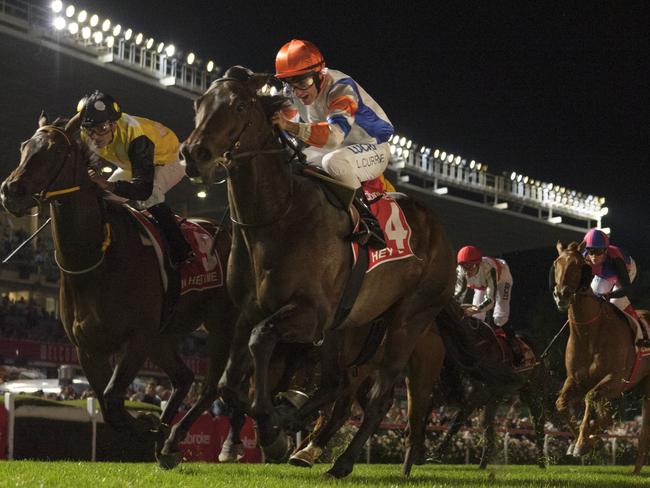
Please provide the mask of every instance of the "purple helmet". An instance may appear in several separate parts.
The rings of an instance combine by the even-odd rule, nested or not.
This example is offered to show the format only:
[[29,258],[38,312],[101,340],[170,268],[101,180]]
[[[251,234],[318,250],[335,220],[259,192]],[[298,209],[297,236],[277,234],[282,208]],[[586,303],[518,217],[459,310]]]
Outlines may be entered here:
[[606,249],[609,245],[609,239],[607,235],[603,231],[596,229],[591,229],[585,234],[584,239],[586,245],[585,247],[589,249]]

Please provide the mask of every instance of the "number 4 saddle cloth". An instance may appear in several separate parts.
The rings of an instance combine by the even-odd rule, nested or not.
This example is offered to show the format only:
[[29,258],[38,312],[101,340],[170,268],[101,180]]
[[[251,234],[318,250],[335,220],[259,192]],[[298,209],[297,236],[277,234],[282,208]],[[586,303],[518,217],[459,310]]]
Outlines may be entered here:
[[[368,256],[368,272],[384,263],[407,258],[414,256],[410,241],[412,234],[412,230],[402,210],[395,197],[404,196],[404,194],[392,192],[387,192],[382,176],[362,183],[363,187],[370,209],[379,222],[384,232],[387,247],[380,250],[367,248]],[[355,264],[359,251],[359,244],[353,241],[352,246]]]

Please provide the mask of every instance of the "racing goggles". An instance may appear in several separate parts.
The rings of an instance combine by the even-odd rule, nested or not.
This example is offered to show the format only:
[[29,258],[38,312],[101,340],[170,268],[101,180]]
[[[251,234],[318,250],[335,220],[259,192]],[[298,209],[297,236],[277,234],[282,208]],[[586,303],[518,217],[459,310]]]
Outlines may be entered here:
[[595,256],[599,256],[604,254],[606,251],[606,249],[598,248],[587,248],[587,254]]
[[290,86],[292,90],[301,90],[303,91],[308,89],[315,84],[315,79],[313,74],[309,74],[308,76],[296,77],[287,78],[286,83]]
[[112,122],[105,122],[99,124],[92,127],[82,127],[83,129],[88,135],[103,136],[109,133],[112,129]]

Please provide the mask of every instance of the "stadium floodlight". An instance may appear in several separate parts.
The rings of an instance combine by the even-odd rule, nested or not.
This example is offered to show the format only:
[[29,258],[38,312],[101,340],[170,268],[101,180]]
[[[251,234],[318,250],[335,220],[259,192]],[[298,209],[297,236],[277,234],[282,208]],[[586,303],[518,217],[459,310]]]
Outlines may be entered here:
[[120,35],[121,31],[121,26],[120,24],[116,24],[113,28],[112,33],[112,35],[116,37]]
[[55,0],[51,2],[50,6],[53,12],[57,13],[61,12],[63,8],[63,5],[62,1],[58,0]]
[[439,187],[435,189],[434,188],[434,193],[441,195],[449,194],[448,193],[448,187]]
[[488,167],[481,164],[483,163],[477,163],[476,166],[477,171],[485,171],[485,169],[483,169]]
[[436,158],[437,159],[440,155],[440,151],[439,149],[435,149],[433,154],[434,158]]
[[600,210],[600,215],[601,217],[607,215],[609,211],[608,207],[602,207]]
[[487,173],[488,169],[488,165],[487,164],[483,164],[481,168],[481,164],[479,162],[479,168],[477,168],[485,173]]
[[71,33],[69,34],[76,35],[79,31],[79,25],[75,22],[70,22],[72,23],[68,24],[68,31]]
[[409,149],[404,149],[402,153],[402,158],[406,159],[408,158],[410,153]]
[[159,55],[160,54],[163,52],[164,48],[164,44],[165,43],[161,42],[157,45],[156,51]]
[[207,196],[207,192],[205,190],[201,190],[197,192],[196,196],[201,199],[205,199]]
[[154,38],[149,38],[146,43],[145,47],[148,49],[152,49],[154,42]]
[[64,18],[60,16],[58,16],[53,20],[53,25],[56,30],[62,30],[66,28],[66,22]]
[[191,65],[194,63],[195,59],[195,54],[191,52],[187,55],[187,56],[186,60],[187,64]]
[[88,15],[86,10],[81,10],[78,15],[77,17],[77,21],[80,23],[84,23],[87,19]]
[[423,145],[420,149],[420,153],[423,154],[425,153],[426,147],[424,146]]
[[454,161],[456,165],[460,165],[461,161],[461,157],[460,156],[456,156],[454,160]]
[[209,72],[212,72],[214,69],[214,62],[211,60],[209,60],[206,66],[206,70]]
[[90,20],[89,22],[91,27],[95,27],[97,26],[99,22],[99,18],[97,14],[93,14],[90,18]]
[[401,147],[404,147],[406,144],[407,140],[405,136],[402,136],[399,143]]
[[553,216],[548,219],[549,222],[554,224],[558,224],[562,223],[562,217],[560,216]]
[[412,145],[412,140],[408,139],[406,143],[406,147],[407,149],[411,149]]
[[101,170],[103,174],[104,173],[111,173],[113,172],[113,168],[110,166],[103,166]]
[[401,157],[403,150],[403,148],[398,146],[396,150],[396,155],[397,157]]
[[603,205],[605,204],[605,197],[599,197],[599,199],[598,199],[600,204]]
[[92,32],[90,28],[91,27],[86,26],[82,28],[82,38],[86,40],[90,39]]
[[126,41],[129,41],[133,35],[133,30],[130,28],[128,28],[125,32],[124,37]]
[[93,39],[96,44],[101,44],[103,40],[103,33],[100,31],[96,31],[93,35]]
[[391,155],[394,155],[396,151],[396,149],[395,145],[391,144],[390,143],[389,150]]
[[75,7],[72,5],[68,5],[66,8],[65,13],[66,17],[70,18],[74,16],[75,11]]
[[447,153],[444,151],[443,150],[440,154],[440,159],[443,161],[445,161],[447,156]]
[[523,178],[524,177],[520,174],[518,174],[516,180],[517,182],[521,182]]
[[526,185],[529,181],[529,177],[528,176],[524,176],[523,179],[523,181]]
[[165,46],[165,52],[168,57],[172,57],[174,55],[175,51],[175,46],[172,44]]
[[471,160],[469,164],[470,169],[474,169],[476,165],[476,164],[475,160]]
[[513,171],[510,176],[510,178],[513,182],[516,179],[517,175],[517,173]]
[[102,31],[106,32],[110,29],[111,25],[111,21],[109,19],[105,19],[102,24]]
[[113,48],[115,40],[114,36],[108,36],[106,39],[106,43],[107,47],[112,48]]
[[454,155],[453,154],[449,154],[447,158],[447,162],[450,163],[452,163],[454,158]]
[[136,45],[140,45],[142,42],[144,37],[142,33],[138,33],[136,37],[135,36],[135,41]]

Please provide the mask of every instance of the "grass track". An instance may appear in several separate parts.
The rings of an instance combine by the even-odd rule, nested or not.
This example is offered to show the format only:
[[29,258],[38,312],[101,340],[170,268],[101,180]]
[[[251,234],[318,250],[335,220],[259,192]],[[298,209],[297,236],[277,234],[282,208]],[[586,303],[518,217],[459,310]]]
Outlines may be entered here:
[[479,471],[476,467],[460,465],[431,465],[415,467],[409,480],[402,478],[399,465],[357,465],[352,475],[343,480],[323,479],[322,474],[328,469],[328,465],[318,465],[311,470],[290,467],[286,465],[222,465],[198,463],[184,464],[172,471],[163,471],[153,464],[67,462],[1,461],[0,466],[0,486],[23,487],[153,487],[157,488],[172,487],[231,488],[235,487],[258,488],[383,487],[429,487],[433,488],[462,487],[478,488],[483,487],[617,487],[650,486],[650,467],[642,477],[631,477],[631,467],[579,466],[555,466],[543,471],[533,466],[496,466],[486,471]]

